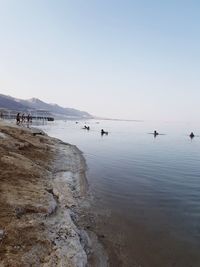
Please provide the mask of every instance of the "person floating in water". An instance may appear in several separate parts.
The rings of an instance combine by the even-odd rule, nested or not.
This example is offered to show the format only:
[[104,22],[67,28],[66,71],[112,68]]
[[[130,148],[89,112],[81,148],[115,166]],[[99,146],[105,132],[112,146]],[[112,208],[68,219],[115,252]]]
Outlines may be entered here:
[[102,129],[101,130],[101,135],[105,135],[104,134],[108,135],[108,132],[107,132]]
[[155,137],[160,134],[155,130],[154,133],[154,137]]
[[194,133],[192,131],[189,136],[190,136],[191,139],[195,137]]
[[83,129],[90,130],[90,127],[85,125]]

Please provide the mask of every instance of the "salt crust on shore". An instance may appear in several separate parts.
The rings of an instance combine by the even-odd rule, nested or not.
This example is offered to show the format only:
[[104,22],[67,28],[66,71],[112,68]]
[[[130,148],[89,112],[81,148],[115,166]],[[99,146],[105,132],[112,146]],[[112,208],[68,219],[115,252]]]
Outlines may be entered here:
[[80,151],[74,146],[64,143],[61,141],[47,136],[33,135],[33,130],[23,128],[0,123],[0,219],[0,267],[18,267],[35,266],[52,267],[56,266],[63,267],[81,267],[88,266],[88,255],[92,245],[90,238],[84,229],[78,229],[73,219],[76,215],[73,211],[74,206],[78,211],[78,204],[84,196],[86,192],[87,184],[85,177],[85,172],[86,168],[84,159]]

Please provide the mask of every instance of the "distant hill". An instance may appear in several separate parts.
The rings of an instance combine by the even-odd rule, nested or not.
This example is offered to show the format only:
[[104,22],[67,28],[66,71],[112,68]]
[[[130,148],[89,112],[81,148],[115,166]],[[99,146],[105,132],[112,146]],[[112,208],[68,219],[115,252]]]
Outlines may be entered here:
[[39,99],[35,98],[32,98],[28,100],[20,100],[20,103],[23,105],[31,107],[29,108],[38,109],[42,109],[46,110],[50,112],[57,118],[93,118],[93,116],[86,112],[71,108],[65,108],[60,106],[56,104],[49,104],[44,102]]
[[93,118],[93,116],[86,112],[71,108],[65,108],[60,106],[56,104],[49,104],[40,100],[41,99],[33,98],[26,100],[18,99],[0,94],[0,108],[24,112],[30,112],[30,110],[45,110],[52,114],[55,118],[56,119],[88,119]]
[[25,105],[19,102],[18,102],[13,98],[9,96],[7,96],[0,94],[0,108],[5,109],[12,110],[16,110],[23,111],[27,109],[29,108]]

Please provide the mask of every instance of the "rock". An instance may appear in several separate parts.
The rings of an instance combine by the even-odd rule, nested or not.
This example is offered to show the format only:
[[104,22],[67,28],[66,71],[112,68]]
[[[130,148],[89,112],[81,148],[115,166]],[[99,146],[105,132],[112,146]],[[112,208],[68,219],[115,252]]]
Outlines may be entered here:
[[0,132],[0,138],[5,139],[6,137],[6,135],[5,134]]
[[0,241],[4,238],[5,232],[4,230],[0,229]]

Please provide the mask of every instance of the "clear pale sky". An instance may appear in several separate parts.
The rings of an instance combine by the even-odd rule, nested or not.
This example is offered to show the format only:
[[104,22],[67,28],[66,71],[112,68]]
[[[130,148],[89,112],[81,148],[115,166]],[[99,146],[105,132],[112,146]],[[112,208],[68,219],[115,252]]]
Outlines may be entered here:
[[26,99],[34,96],[50,103],[57,103],[66,107],[72,107],[87,111],[95,115],[117,118],[155,120],[199,120],[200,116],[200,1],[188,0],[120,0],[0,0],[0,93]]

